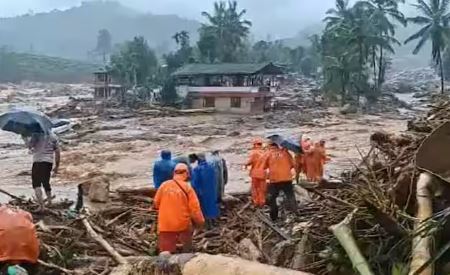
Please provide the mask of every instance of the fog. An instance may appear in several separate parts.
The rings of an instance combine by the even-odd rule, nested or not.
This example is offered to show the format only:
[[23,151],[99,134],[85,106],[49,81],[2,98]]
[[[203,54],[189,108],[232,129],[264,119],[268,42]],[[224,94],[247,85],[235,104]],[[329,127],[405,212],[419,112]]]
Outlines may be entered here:
[[[248,13],[247,17],[253,22],[253,31],[257,36],[264,37],[270,35],[272,39],[293,36],[301,29],[308,25],[320,22],[323,17],[325,12],[334,5],[334,0],[239,0],[239,7],[247,9]],[[208,11],[212,9],[214,0],[117,0],[122,4],[142,12],[148,12],[156,14],[175,14],[187,18],[202,20],[200,13],[203,11]],[[76,0],[0,0],[0,17],[8,17],[20,15],[32,12],[36,13],[39,12],[50,11],[54,9],[66,9],[81,4],[82,1]]]

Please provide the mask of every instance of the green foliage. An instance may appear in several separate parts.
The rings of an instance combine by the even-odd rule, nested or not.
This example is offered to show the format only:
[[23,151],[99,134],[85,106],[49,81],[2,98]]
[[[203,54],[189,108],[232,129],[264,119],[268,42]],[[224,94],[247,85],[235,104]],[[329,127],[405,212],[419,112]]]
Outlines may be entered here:
[[3,48],[0,48],[0,82],[19,82],[23,80],[39,81],[70,82],[86,81],[91,79],[93,72],[98,69],[97,65],[91,64],[60,58],[45,56],[21,53],[10,52]]
[[0,82],[16,82],[20,80],[19,67],[18,61],[15,55],[10,53],[6,51],[7,50],[3,48],[1,49],[0,50]]
[[418,2],[415,6],[420,13],[419,16],[408,18],[408,21],[418,25],[422,26],[418,32],[406,39],[405,44],[415,40],[420,40],[413,51],[413,54],[417,54],[423,47],[427,41],[431,41],[432,47],[432,53],[431,51],[432,58],[435,63],[439,67],[441,79],[441,93],[444,93],[444,69],[442,55],[445,48],[446,48],[450,33],[449,24],[450,17],[449,8],[450,1],[446,0],[428,0],[428,3],[423,0],[418,0]]
[[199,32],[200,36],[198,44],[202,60],[205,60],[211,62],[237,62],[238,60],[239,54],[250,32],[251,22],[242,18],[246,15],[246,10],[239,11],[237,5],[237,1],[231,1],[225,2],[221,1],[215,3],[213,13],[203,12],[202,15],[208,20],[208,24],[203,24]]
[[[394,54],[393,44],[400,44],[394,37],[395,31],[395,25],[389,20],[393,19],[405,25],[404,15],[398,11],[398,3],[404,1],[388,0],[378,0],[358,1],[352,7],[347,0],[336,0],[336,7],[327,11],[327,16],[324,20],[327,25],[320,42],[316,36],[312,39],[313,47],[322,54],[323,69],[325,81],[325,87],[328,92],[340,95],[343,104],[349,99],[359,101],[360,96],[373,99],[377,97],[384,79],[387,63],[386,52]],[[370,66],[373,70],[371,85],[369,85],[369,75]]]
[[164,105],[168,106],[172,106],[176,104],[178,99],[178,97],[176,89],[176,84],[174,79],[170,77],[166,79],[166,80],[161,91],[161,103]]
[[168,73],[171,73],[182,66],[188,63],[192,63],[194,61],[193,56],[193,49],[190,45],[190,38],[189,33],[185,31],[181,31],[176,33],[173,38],[179,46],[179,49],[174,53],[170,53],[163,56],[165,60],[167,65]]
[[97,45],[94,51],[103,57],[103,62],[106,63],[107,57],[111,53],[112,49],[112,37],[110,33],[107,29],[101,29],[98,34],[97,39]]
[[136,86],[147,86],[155,81],[156,76],[158,73],[158,61],[154,52],[148,45],[146,41],[143,37],[136,37],[131,41],[125,42],[120,48],[120,50],[111,56],[111,67],[110,69],[115,79],[119,80],[124,85],[129,87]]

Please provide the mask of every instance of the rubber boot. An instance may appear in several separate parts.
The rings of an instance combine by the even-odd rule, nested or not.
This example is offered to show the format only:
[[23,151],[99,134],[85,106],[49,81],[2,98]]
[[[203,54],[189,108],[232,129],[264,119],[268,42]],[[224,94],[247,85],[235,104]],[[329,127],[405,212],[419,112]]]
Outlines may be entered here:
[[52,204],[52,195],[51,191],[46,191],[47,203],[47,205],[51,206]]
[[38,210],[40,211],[44,209],[44,202],[42,189],[39,187],[40,188],[35,188],[34,190],[37,202],[39,204],[39,208]]

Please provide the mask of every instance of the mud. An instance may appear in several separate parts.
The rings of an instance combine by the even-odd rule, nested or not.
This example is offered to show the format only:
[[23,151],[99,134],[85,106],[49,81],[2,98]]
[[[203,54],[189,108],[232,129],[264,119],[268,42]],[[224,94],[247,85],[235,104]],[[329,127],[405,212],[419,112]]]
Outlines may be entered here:
[[[107,115],[89,111],[83,117],[83,106],[77,108],[76,119],[70,116],[70,112],[61,113],[60,117],[72,118],[76,126],[71,130],[60,135],[63,150],[60,170],[60,174],[52,180],[55,193],[58,197],[75,198],[76,184],[99,176],[108,177],[113,189],[123,186],[134,187],[150,185],[152,181],[152,165],[162,149],[171,149],[175,156],[194,152],[201,152],[219,149],[229,164],[230,181],[226,188],[228,192],[243,191],[249,188],[249,180],[246,172],[242,167],[245,162],[251,139],[256,136],[263,136],[276,131],[288,136],[297,137],[301,134],[307,135],[314,140],[325,139],[331,159],[326,168],[327,176],[336,176],[359,162],[360,156],[358,150],[365,153],[370,149],[369,136],[372,131],[382,130],[397,133],[407,129],[402,117],[397,114],[341,116],[337,108],[300,107],[295,109],[277,111],[263,115],[251,116],[242,116],[218,114],[184,115],[161,117],[149,112],[133,112],[110,108]],[[31,84],[25,85],[0,85],[0,110],[4,111],[14,106],[30,106],[43,110],[53,110],[68,103],[70,97],[90,98],[90,88],[85,85]],[[32,158],[23,147],[23,143],[19,137],[13,134],[0,131],[0,166],[3,172],[2,188],[17,195],[31,196],[31,180],[29,172]],[[8,199],[0,195],[0,201]]]

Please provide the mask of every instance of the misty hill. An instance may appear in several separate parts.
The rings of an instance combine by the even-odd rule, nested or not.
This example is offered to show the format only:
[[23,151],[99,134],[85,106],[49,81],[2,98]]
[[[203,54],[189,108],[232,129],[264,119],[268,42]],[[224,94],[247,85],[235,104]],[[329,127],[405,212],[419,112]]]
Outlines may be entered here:
[[96,2],[85,2],[80,6],[62,11],[57,10],[47,13],[41,13],[11,18],[0,18],[0,45],[6,45],[10,50],[79,59],[87,59],[87,52],[95,48],[97,35],[99,29],[106,28],[112,33],[113,43],[119,43],[131,39],[138,34],[144,36],[152,47],[159,53],[166,52],[174,47],[174,43],[171,38],[176,31],[187,30],[195,40],[200,23],[196,21],[181,18],[175,15],[165,15],[143,14],[114,2],[94,1]]
[[99,65],[82,62],[68,59],[31,54],[23,53],[17,53],[0,50],[0,82],[19,82],[23,80],[40,81],[68,82],[72,83],[91,80],[93,71],[99,70]]

